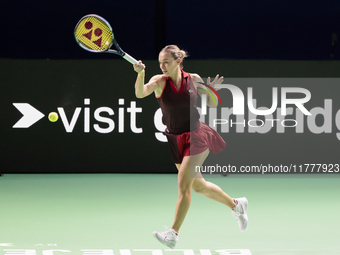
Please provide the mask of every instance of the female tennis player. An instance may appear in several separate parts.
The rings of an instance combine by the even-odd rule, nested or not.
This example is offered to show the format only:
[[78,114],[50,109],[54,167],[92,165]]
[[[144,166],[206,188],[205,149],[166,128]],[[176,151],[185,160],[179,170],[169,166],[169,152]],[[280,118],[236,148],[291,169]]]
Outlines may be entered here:
[[[135,84],[135,92],[137,98],[143,98],[154,92],[163,113],[163,121],[167,127],[164,133],[167,138],[172,158],[178,170],[178,199],[176,205],[174,221],[171,229],[167,229],[163,232],[154,232],[153,235],[163,244],[174,249],[178,239],[179,230],[189,209],[191,201],[191,189],[198,193],[216,201],[220,202],[232,209],[232,214],[237,218],[241,232],[245,230],[248,222],[247,211],[248,202],[246,198],[239,198],[233,199],[226,194],[219,186],[205,180],[200,173],[194,173],[193,167],[201,166],[210,152],[217,153],[223,150],[226,144],[219,134],[207,125],[199,121],[200,117],[196,107],[197,94],[201,94],[206,93],[202,90],[196,88],[203,87],[203,79],[197,74],[190,74],[183,71],[183,61],[187,54],[185,51],[181,50],[175,45],[170,45],[163,48],[159,54],[159,63],[162,74],[153,76],[147,84],[144,83],[145,71],[145,66],[141,61],[134,65],[134,69],[138,74]],[[208,77],[208,85],[213,87],[217,84],[221,84],[224,78],[217,75],[211,83]],[[208,95],[207,105],[211,107],[217,106],[212,98]]]

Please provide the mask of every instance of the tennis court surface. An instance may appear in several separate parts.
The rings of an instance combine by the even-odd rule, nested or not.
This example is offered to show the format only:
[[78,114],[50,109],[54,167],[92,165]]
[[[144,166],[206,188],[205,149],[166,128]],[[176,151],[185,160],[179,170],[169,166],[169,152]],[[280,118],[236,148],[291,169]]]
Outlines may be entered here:
[[164,231],[164,224],[171,228],[177,197],[177,174],[56,174],[34,175],[9,174],[0,177],[0,255],[87,255],[91,254],[116,255],[216,255],[242,254],[253,255],[333,255],[340,254],[339,234],[340,224],[339,216],[340,206],[340,194],[339,175],[334,174],[312,175],[230,175],[223,177],[205,178],[219,186],[233,198],[246,196],[249,202],[248,211],[249,223],[246,232],[240,232],[236,220],[231,214],[230,209],[225,206],[193,192],[190,210],[180,231],[179,240],[175,250],[171,250],[159,243],[152,235],[152,231]]

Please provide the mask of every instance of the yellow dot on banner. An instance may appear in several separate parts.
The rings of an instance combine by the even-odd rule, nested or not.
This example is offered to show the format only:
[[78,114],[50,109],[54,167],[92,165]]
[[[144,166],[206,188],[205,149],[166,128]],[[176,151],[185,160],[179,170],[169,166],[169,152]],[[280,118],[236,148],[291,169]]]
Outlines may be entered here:
[[56,122],[58,119],[58,114],[56,112],[52,112],[48,115],[48,119],[52,122]]

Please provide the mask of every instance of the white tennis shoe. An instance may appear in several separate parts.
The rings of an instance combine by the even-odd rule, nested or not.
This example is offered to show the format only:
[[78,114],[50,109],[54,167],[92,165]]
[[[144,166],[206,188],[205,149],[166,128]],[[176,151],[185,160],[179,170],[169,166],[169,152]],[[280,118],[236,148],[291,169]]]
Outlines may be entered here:
[[166,225],[165,227],[167,229],[163,232],[158,232],[154,231],[153,234],[153,235],[158,241],[172,249],[174,249],[177,243],[178,239],[178,235],[174,229],[168,229]]
[[246,230],[248,223],[248,218],[247,213],[248,201],[244,196],[243,198],[239,198],[233,199],[237,201],[237,204],[235,208],[233,209],[232,210],[232,215],[237,219],[239,226],[239,227],[242,232],[245,230]]

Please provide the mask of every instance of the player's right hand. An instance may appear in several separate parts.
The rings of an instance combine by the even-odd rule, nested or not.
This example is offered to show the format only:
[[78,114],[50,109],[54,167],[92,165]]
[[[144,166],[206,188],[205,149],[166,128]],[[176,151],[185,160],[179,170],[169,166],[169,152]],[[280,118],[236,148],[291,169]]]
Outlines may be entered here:
[[140,59],[138,64],[137,62],[137,64],[133,65],[134,69],[137,73],[144,73],[144,71],[146,67],[142,62]]

